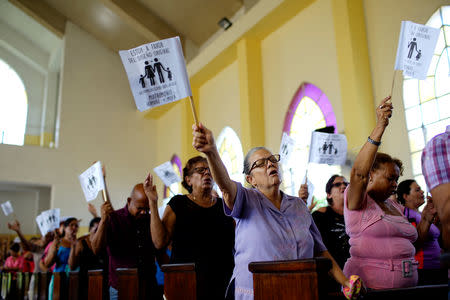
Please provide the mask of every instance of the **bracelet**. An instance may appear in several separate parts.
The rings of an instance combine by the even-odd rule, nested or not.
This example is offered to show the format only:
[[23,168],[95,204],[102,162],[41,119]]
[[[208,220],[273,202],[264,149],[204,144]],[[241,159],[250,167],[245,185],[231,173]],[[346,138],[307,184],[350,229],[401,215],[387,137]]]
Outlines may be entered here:
[[376,146],[380,146],[381,145],[381,141],[376,141],[370,138],[370,136],[369,136],[367,141],[372,144]]

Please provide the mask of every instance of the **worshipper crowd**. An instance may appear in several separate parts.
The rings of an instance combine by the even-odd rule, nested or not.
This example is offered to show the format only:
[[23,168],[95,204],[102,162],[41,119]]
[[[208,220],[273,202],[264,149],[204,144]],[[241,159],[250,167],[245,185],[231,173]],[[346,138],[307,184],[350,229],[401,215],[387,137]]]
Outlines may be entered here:
[[[309,196],[308,185],[302,184],[297,195],[289,195],[281,190],[280,156],[261,146],[251,149],[245,157],[243,166],[247,187],[231,179],[219,155],[212,132],[202,124],[193,125],[193,146],[201,155],[190,158],[182,170],[182,185],[189,193],[172,197],[161,216],[158,211],[158,195],[152,174],[148,174],[142,181],[131,188],[131,195],[124,200],[123,207],[113,208],[106,188],[99,216],[95,207],[89,204],[88,208],[93,217],[89,224],[89,234],[77,239],[79,220],[75,217],[61,218],[60,228],[39,237],[25,238],[18,220],[8,223],[8,228],[16,233],[18,238],[8,246],[8,256],[4,254],[2,272],[11,272],[13,277],[18,272],[59,272],[104,269],[108,277],[107,293],[110,299],[118,299],[118,268],[137,268],[140,281],[146,289],[147,299],[163,299],[163,280],[159,268],[161,264],[195,263],[197,272],[204,274],[205,288],[198,292],[197,299],[253,299],[253,279],[248,267],[250,262],[293,260],[323,256],[331,260],[332,265],[327,285],[330,292],[357,291],[351,288],[357,283],[362,284],[361,292],[380,289],[413,287],[419,285],[446,284],[448,279],[447,267],[441,267],[440,256],[450,249],[450,188],[450,127],[429,142],[422,153],[422,169],[430,195],[424,193],[425,187],[410,179],[398,182],[403,170],[402,161],[377,151],[393,112],[393,106],[388,96],[376,108],[377,122],[355,158],[349,179],[337,173],[327,180],[326,191],[328,206],[319,208],[305,205]],[[215,183],[223,195],[220,199],[214,189]],[[87,290],[81,290],[81,299],[87,299]],[[423,210],[418,209],[425,203]]]

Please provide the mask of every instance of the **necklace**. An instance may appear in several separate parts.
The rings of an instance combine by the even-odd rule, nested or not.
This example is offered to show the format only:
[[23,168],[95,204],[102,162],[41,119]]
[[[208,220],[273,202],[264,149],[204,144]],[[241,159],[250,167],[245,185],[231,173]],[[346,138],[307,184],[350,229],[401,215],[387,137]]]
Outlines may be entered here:
[[197,200],[194,194],[189,194],[192,198],[193,201],[199,205],[203,207],[210,207],[212,206],[214,201],[214,197],[212,195],[209,202],[210,203],[205,203],[198,201]]

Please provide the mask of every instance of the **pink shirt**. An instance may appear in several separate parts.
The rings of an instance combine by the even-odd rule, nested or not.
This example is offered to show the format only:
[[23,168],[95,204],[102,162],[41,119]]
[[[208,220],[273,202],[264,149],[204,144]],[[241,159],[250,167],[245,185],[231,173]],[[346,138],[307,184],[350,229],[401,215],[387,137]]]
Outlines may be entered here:
[[402,274],[402,260],[408,260],[414,262],[415,249],[413,243],[417,238],[417,232],[415,227],[411,225],[403,214],[400,205],[388,199],[386,203],[391,205],[402,214],[399,216],[387,215],[366,192],[361,209],[357,210],[349,210],[347,207],[347,198],[348,186],[344,194],[344,215],[347,234],[349,235],[350,253],[351,257],[347,261],[343,272],[348,276],[354,274],[361,276],[367,287],[377,289],[407,287],[415,285],[417,280],[417,273],[415,264],[411,266],[413,274],[411,277],[405,278]]
[[20,269],[17,271],[21,271],[23,266],[23,258],[24,257],[20,256],[16,258],[12,256],[9,256],[6,260],[4,264],[4,268],[13,269]]
[[358,210],[349,210],[347,207],[347,197],[348,187],[344,194],[345,203],[344,210],[344,215],[347,233],[350,237],[350,255],[362,258],[384,258],[388,259],[397,258],[412,258],[415,254],[415,249],[413,243],[417,238],[417,231],[404,216],[400,205],[390,200],[386,200],[402,214],[399,216],[387,215],[366,192],[362,208]]

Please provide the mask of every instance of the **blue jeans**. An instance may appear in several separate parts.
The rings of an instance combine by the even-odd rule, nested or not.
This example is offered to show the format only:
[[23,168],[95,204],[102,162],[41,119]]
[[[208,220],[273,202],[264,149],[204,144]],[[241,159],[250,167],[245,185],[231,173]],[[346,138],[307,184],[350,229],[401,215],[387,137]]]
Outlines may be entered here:
[[110,300],[118,300],[118,290],[117,290],[110,286],[109,288]]

